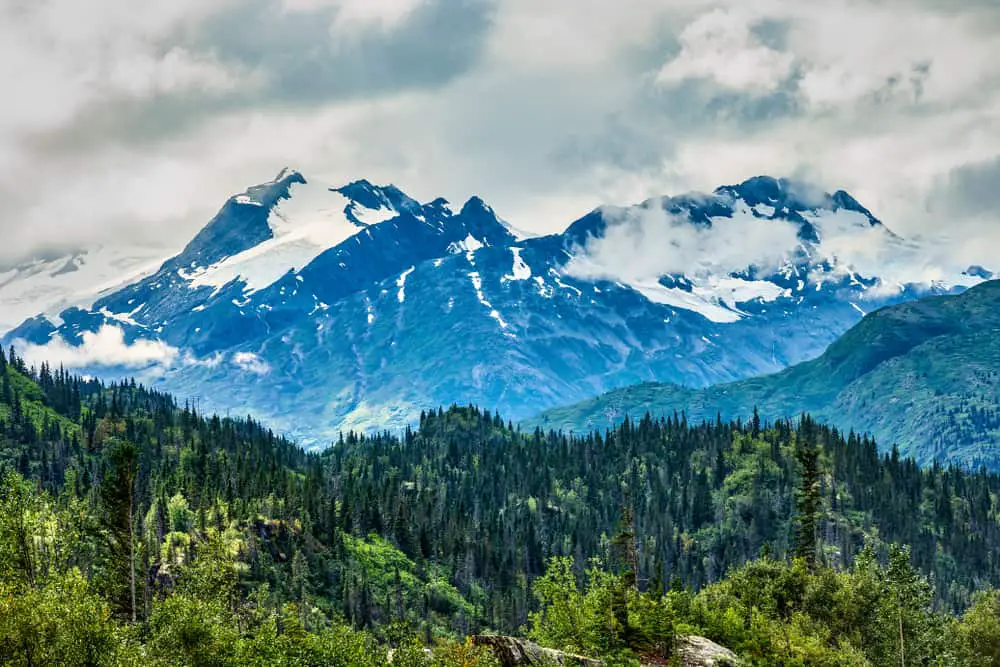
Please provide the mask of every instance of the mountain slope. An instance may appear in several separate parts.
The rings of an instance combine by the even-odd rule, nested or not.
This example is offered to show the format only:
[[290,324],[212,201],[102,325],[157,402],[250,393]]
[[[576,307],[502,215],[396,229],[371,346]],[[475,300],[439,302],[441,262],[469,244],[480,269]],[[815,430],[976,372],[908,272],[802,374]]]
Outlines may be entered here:
[[156,270],[167,253],[155,248],[133,247],[118,248],[98,247],[64,254],[59,253],[38,257],[33,260],[0,267],[0,334],[8,332],[26,319],[41,313],[53,319],[57,318],[58,313],[71,306],[88,305],[103,294],[108,294]]
[[651,383],[614,391],[578,404],[546,412],[526,423],[546,427],[589,430],[619,421],[626,415],[685,413],[691,419],[749,417],[755,406],[765,418],[782,418],[808,411],[840,427],[871,433],[884,445],[898,444],[901,452],[927,464],[934,461],[1000,470],[1000,281],[990,281],[956,296],[938,296],[884,308],[868,315],[819,357],[776,374],[698,390]]
[[335,189],[286,169],[276,179],[231,197],[212,221],[179,253],[150,275],[89,304],[29,320],[5,337],[32,358],[57,358],[100,377],[145,370],[144,379],[213,409],[251,413],[309,444],[326,444],[343,428],[399,427],[415,422],[423,408],[460,401],[495,406],[516,419],[618,387],[653,380],[701,387],[775,371],[816,356],[867,311],[924,294],[961,290],[984,279],[978,272],[912,282],[861,273],[840,251],[843,239],[863,239],[899,256],[914,251],[847,193],[827,194],[794,182],[761,176],[714,192],[652,199],[635,206],[598,209],[570,225],[563,234],[522,239],[481,199],[473,197],[456,211],[443,198],[420,204],[394,186],[376,186],[364,179]]

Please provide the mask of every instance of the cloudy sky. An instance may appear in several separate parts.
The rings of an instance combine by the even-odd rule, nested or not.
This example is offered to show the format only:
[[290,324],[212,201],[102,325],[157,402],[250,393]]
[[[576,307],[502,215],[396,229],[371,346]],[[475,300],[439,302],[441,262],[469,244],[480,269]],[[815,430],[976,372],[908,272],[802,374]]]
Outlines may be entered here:
[[635,202],[650,196],[713,188],[761,173],[807,178],[829,189],[846,188],[899,233],[949,238],[955,251],[981,261],[1000,236],[1000,3],[990,0],[560,0],[0,0],[0,239],[0,260],[31,253],[46,245],[142,242],[178,247],[215,212],[227,195],[272,177],[286,164],[335,185],[361,177],[395,184],[421,200],[441,195],[457,202],[478,193],[518,228],[552,232],[598,204]]

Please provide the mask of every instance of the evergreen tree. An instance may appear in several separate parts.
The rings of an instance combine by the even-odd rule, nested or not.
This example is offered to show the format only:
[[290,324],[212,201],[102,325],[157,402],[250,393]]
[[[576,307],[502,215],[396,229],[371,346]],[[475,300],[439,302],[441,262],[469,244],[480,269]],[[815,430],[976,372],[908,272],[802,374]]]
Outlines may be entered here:
[[113,592],[111,597],[116,600],[118,609],[133,622],[137,620],[135,571],[137,565],[135,536],[137,508],[136,488],[138,477],[138,453],[133,443],[114,438],[106,443],[108,467],[100,488],[102,520],[106,532],[108,555],[107,561],[109,578],[107,584]]
[[817,539],[821,500],[819,458],[819,450],[815,443],[814,426],[809,417],[803,417],[797,438],[795,455],[800,467],[801,480],[797,500],[797,522],[795,546],[795,555],[804,560],[810,569],[815,569],[817,562]]

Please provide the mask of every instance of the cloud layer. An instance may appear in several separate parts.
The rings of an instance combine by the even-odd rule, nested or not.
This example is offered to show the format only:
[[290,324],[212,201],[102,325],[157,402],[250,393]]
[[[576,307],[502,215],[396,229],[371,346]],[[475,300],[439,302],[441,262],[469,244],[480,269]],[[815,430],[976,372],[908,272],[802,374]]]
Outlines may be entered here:
[[29,364],[39,364],[43,362],[72,369],[102,366],[136,369],[167,368],[178,358],[179,351],[161,341],[137,340],[131,344],[126,343],[123,329],[105,324],[96,332],[83,332],[80,346],[69,345],[59,336],[43,346],[14,342],[19,354]]
[[[583,278],[609,280],[631,285],[656,285],[662,276],[682,275],[696,282],[754,269],[762,275],[777,273],[790,261],[796,261],[804,246],[799,238],[800,224],[781,218],[774,219],[757,217],[745,206],[737,206],[732,217],[714,217],[710,225],[693,223],[687,214],[672,214],[662,199],[655,199],[633,208],[608,207],[602,210],[607,226],[603,236],[589,239],[582,248],[577,248],[566,268],[567,273]],[[901,285],[915,284],[927,286],[939,280],[954,285],[970,280],[962,274],[970,267],[947,246],[924,239],[903,239],[880,225],[871,225],[867,216],[848,210],[830,211],[817,202],[817,213],[803,213],[818,232],[819,242],[808,246],[815,266],[819,266],[825,260],[836,272],[880,279],[885,290],[894,291]],[[806,278],[810,282],[826,280],[825,268]],[[808,193],[799,192],[798,199],[807,202]]]
[[598,204],[623,204],[665,194],[712,188],[760,173],[813,179],[827,189],[845,188],[901,234],[942,237],[952,252],[983,263],[984,248],[999,242],[995,180],[1000,176],[1000,5],[984,0],[836,0],[820,5],[792,0],[634,0],[627,11],[601,0],[172,0],[14,0],[0,4],[0,74],[6,97],[0,112],[0,170],[13,176],[0,182],[0,262],[49,247],[142,242],[178,248],[211,216],[228,194],[269,178],[286,163],[331,183],[363,177],[399,185],[418,198],[482,196],[517,227],[551,232]]
[[582,252],[577,253],[566,267],[567,272],[580,277],[616,280],[626,283],[657,281],[663,275],[679,274],[691,277],[706,275],[723,275],[744,270],[753,265],[763,270],[776,270],[798,245],[798,228],[789,221],[760,219],[748,212],[738,212],[731,218],[721,217],[714,220],[712,226],[694,225],[686,215],[675,215],[665,211],[660,201],[655,200],[635,209],[605,209],[604,213],[608,226],[604,236],[590,241]]

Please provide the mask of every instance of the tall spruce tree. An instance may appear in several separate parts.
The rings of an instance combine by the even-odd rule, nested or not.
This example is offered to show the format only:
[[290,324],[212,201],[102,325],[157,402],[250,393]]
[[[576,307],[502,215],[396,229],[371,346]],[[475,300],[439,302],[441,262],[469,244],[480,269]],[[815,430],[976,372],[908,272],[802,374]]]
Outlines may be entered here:
[[797,497],[797,526],[795,538],[795,556],[804,559],[810,569],[815,569],[817,562],[817,533],[819,521],[821,497],[820,488],[819,450],[816,443],[815,428],[810,418],[803,416],[797,436],[795,456],[800,466],[801,479]]
[[101,518],[107,535],[107,566],[110,577],[108,583],[121,614],[133,621],[137,621],[135,572],[136,566],[136,538],[135,531],[137,508],[136,489],[138,477],[138,455],[135,445],[129,441],[111,437],[107,442],[107,468],[100,487],[102,514]]

